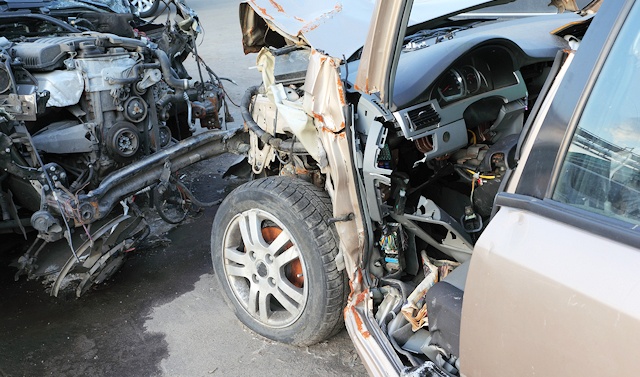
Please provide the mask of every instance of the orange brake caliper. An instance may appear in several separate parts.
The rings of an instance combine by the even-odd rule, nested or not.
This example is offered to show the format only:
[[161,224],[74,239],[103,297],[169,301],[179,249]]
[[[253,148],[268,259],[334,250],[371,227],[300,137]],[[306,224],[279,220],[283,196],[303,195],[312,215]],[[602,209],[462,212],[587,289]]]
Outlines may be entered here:
[[[285,275],[292,284],[298,288],[302,288],[304,284],[304,279],[302,266],[299,258],[296,258],[287,265],[285,269]],[[282,229],[272,226],[262,228],[262,235],[265,241],[270,244],[282,233]],[[288,248],[293,246],[291,242],[289,242],[283,247]]]

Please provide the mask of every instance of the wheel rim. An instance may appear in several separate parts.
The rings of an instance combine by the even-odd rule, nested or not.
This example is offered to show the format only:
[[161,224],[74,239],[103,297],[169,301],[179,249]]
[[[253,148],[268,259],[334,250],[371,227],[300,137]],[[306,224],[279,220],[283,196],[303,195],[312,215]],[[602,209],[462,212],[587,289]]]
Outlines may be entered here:
[[274,328],[287,327],[296,321],[302,314],[307,304],[308,288],[304,278],[308,272],[298,246],[291,234],[276,218],[267,212],[257,209],[251,209],[235,216],[225,230],[223,245],[223,258],[225,277],[235,297],[247,313],[262,325]]
[[154,0],[131,0],[130,2],[138,12],[143,13],[141,12],[146,12],[150,10],[154,4]]

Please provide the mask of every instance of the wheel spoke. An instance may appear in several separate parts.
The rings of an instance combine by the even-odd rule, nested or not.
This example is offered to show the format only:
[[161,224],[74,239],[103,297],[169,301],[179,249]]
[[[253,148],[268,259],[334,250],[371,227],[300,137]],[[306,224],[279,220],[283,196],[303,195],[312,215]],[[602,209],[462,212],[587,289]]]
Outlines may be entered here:
[[269,245],[268,249],[270,253],[274,254],[278,251],[289,242],[292,241],[287,232],[283,231],[282,231],[271,244],[272,245]]
[[261,221],[258,217],[256,212],[250,210],[247,214],[243,214],[240,218],[239,222],[239,226],[241,233],[243,241],[248,249],[253,249],[257,246],[265,246],[261,233]]
[[249,295],[247,303],[247,308],[249,313],[254,316],[257,312],[258,307],[258,303],[257,303],[259,292],[260,292],[258,283],[250,282],[250,288]]
[[259,318],[265,323],[269,320],[270,311],[269,304],[269,294],[264,290],[263,290],[259,292],[258,301]]
[[237,266],[228,264],[225,266],[228,277],[229,276],[233,276],[244,277],[248,279],[252,278],[251,277],[251,273],[250,269],[246,266]]
[[245,253],[241,252],[234,248],[226,248],[225,251],[224,255],[226,259],[230,261],[241,265],[246,266],[250,263],[250,260],[247,253]]
[[279,268],[280,268],[286,265],[292,261],[299,257],[300,254],[298,248],[294,245],[283,252],[275,258],[275,265]]
[[303,290],[304,289],[296,287],[287,280],[285,279],[279,281],[278,288],[282,293],[282,294],[289,298],[299,306],[303,303],[304,299]]
[[290,314],[294,316],[298,314],[298,306],[297,306],[293,303],[291,301],[282,291],[278,290],[276,290],[273,294],[273,295],[278,301]]

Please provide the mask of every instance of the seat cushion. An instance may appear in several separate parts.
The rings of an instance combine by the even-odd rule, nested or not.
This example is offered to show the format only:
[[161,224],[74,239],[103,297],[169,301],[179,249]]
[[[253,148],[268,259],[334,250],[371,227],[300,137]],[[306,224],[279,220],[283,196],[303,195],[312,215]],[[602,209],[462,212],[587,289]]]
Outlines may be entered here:
[[469,262],[463,264],[450,273],[444,280],[437,283],[428,290],[426,296],[427,311],[429,320],[429,330],[432,336],[431,343],[442,348],[451,354],[459,356],[459,344],[461,317],[464,290]]
[[444,349],[454,355],[459,355],[459,341],[463,293],[463,291],[445,281],[441,281],[430,288],[426,295],[427,310],[429,321],[429,328],[432,338],[431,343]]

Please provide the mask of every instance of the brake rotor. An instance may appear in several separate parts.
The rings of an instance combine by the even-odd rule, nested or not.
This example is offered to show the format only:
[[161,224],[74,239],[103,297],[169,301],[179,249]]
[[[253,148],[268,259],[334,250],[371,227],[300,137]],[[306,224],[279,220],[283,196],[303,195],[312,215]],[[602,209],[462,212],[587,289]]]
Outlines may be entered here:
[[[304,284],[304,276],[303,272],[302,263],[298,257],[287,264],[285,271],[285,275],[290,282],[295,286],[299,288],[302,288]],[[278,227],[272,226],[263,227],[261,232],[264,240],[270,244],[281,234],[283,230]],[[288,242],[288,243],[284,245],[284,248],[289,248],[293,246],[292,242]]]

